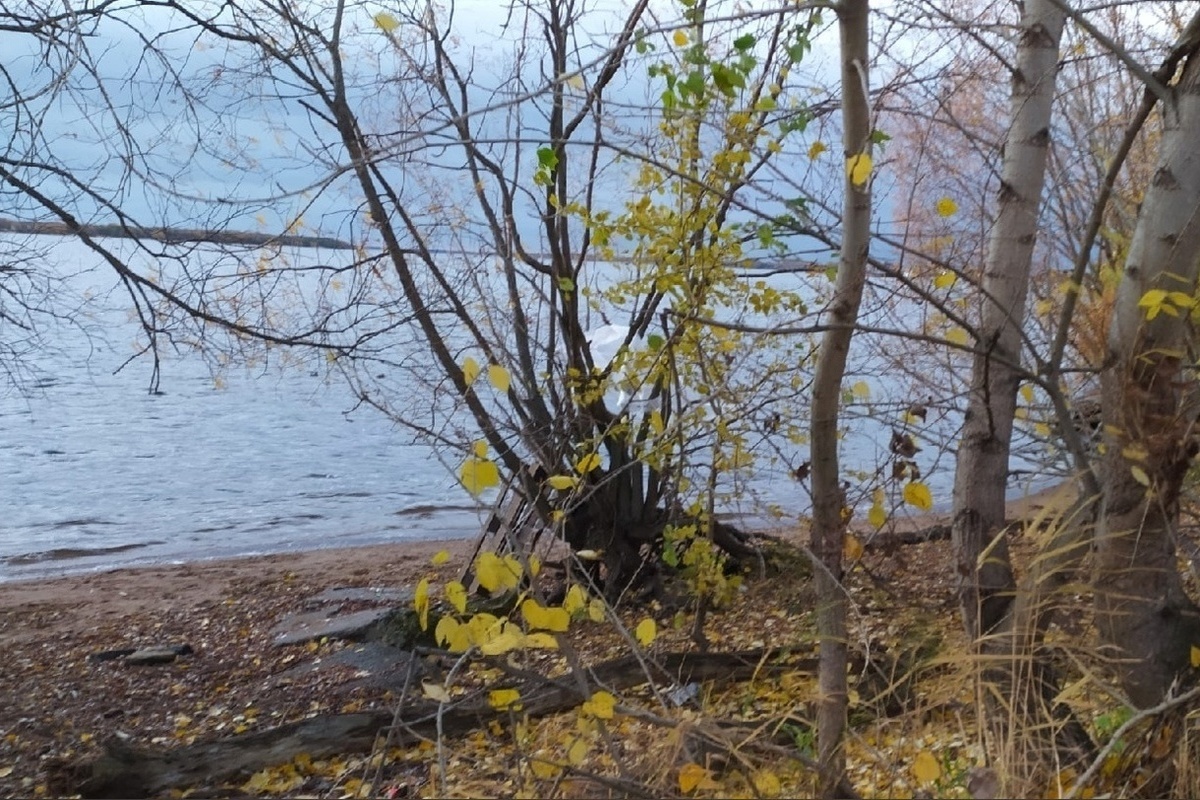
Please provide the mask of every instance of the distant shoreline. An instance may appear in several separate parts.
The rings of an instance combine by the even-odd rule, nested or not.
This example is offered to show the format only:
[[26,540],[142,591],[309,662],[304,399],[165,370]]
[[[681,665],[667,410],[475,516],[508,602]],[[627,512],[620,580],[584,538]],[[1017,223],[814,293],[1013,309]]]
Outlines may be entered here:
[[15,233],[66,236],[74,236],[81,232],[91,237],[117,238],[149,240],[167,243],[197,242],[249,246],[279,245],[288,247],[351,250],[354,246],[345,241],[330,237],[182,228],[158,227],[153,228],[133,227],[116,224],[85,224],[74,228],[63,222],[33,222],[0,218],[0,233]]

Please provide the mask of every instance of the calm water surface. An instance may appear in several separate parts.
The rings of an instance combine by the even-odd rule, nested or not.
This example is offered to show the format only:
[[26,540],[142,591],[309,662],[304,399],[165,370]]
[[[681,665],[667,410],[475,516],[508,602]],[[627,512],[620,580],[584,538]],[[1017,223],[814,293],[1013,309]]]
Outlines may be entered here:
[[95,310],[99,322],[87,333],[68,325],[52,329],[53,346],[27,361],[34,371],[18,389],[0,383],[0,580],[124,565],[418,539],[473,536],[482,512],[426,447],[417,444],[370,408],[348,413],[354,404],[348,388],[297,368],[227,372],[219,389],[207,367],[195,356],[171,355],[164,362],[160,396],[147,394],[151,362],[142,359],[113,374],[130,355],[137,332],[114,294],[114,308]]
[[[129,317],[127,299],[117,292],[90,303],[88,332],[66,325],[47,330],[50,347],[38,347],[26,362],[31,369],[17,389],[0,382],[0,581],[142,563],[194,560],[234,555],[476,535],[487,511],[461,488],[429,447],[417,443],[372,408],[353,411],[354,399],[346,385],[301,368],[230,370],[219,385],[197,355],[167,353],[159,395],[147,394],[151,365],[145,358],[117,371],[132,353],[138,330]],[[805,497],[788,475],[764,470],[747,484],[745,508],[723,509],[741,517],[742,524],[770,524],[762,510],[771,503],[793,517],[808,505]],[[889,425],[861,419],[844,442],[844,466],[887,464]],[[949,500],[953,459],[930,448],[920,458],[926,479],[938,500]],[[75,262],[87,256],[75,242],[34,236],[53,253]],[[111,288],[110,273],[101,270],[72,284],[81,299],[85,291]],[[887,369],[865,363],[859,369],[876,385]],[[21,335],[0,323],[0,337]]]

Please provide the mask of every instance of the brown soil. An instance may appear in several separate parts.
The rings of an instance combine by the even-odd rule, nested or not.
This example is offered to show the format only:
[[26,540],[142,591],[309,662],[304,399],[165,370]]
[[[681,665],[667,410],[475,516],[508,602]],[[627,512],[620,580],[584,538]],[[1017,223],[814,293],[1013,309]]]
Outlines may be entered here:
[[[272,646],[272,629],[281,617],[300,608],[306,599],[330,587],[413,587],[420,578],[436,574],[441,582],[456,577],[474,541],[410,543],[140,568],[0,585],[0,796],[44,796],[67,790],[62,768],[95,754],[104,739],[116,735],[144,745],[165,747],[209,737],[264,728],[317,713],[385,708],[396,699],[389,693],[353,687],[353,676],[327,670],[285,679],[278,677],[305,660],[334,654],[346,644],[332,641],[285,648]],[[860,608],[870,611],[882,602],[935,615],[954,627],[950,548],[944,541],[902,548],[900,555],[868,551],[850,589]],[[711,616],[709,639],[714,649],[761,646],[777,631],[794,633],[810,599],[798,581],[752,583],[736,612]],[[187,642],[196,652],[171,664],[143,667],[88,659],[99,651]],[[689,647],[689,625],[670,627],[670,614],[660,617],[660,644],[678,649]],[[578,644],[583,659],[610,657],[626,644],[594,637]],[[1059,506],[1069,498],[1060,492],[1046,492],[1013,506],[1013,515],[1027,515],[1046,505]],[[444,549],[452,556],[448,564],[432,567],[433,556]],[[480,791],[489,778],[480,774],[479,782],[462,784]],[[905,523],[918,528],[935,520],[926,517]],[[889,633],[863,631],[869,639]]]

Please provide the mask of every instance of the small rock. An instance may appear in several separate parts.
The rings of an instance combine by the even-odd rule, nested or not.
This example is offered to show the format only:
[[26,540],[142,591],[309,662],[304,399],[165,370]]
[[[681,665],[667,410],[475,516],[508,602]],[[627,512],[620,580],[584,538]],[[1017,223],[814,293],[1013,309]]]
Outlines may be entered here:
[[148,665],[170,663],[180,656],[189,655],[195,652],[189,644],[181,644],[177,645],[167,645],[144,647],[124,656],[123,662],[130,665]]
[[123,648],[96,652],[88,655],[88,660],[92,662],[102,662],[114,660],[124,657],[136,652],[136,648]]

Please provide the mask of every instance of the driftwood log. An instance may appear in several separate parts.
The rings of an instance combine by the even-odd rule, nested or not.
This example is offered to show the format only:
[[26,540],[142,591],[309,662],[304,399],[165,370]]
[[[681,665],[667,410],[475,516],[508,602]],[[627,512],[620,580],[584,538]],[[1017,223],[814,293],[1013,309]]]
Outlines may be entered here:
[[[339,754],[370,752],[380,734],[388,734],[393,745],[406,746],[421,740],[437,738],[439,730],[439,704],[423,698],[396,710],[322,715],[265,730],[159,750],[142,749],[115,737],[106,742],[102,754],[94,760],[70,767],[65,777],[71,792],[87,797],[147,797],[161,794],[173,788],[220,784],[305,754],[318,758]],[[668,653],[654,657],[649,677],[640,660],[630,655],[586,669],[584,677],[572,674],[556,679],[533,675],[506,682],[508,687],[519,689],[524,713],[533,718],[570,710],[582,701],[580,685],[619,691],[652,681],[681,684],[709,680],[735,682],[782,669],[793,671],[815,671],[816,659],[783,661],[781,651],[758,650],[730,653]],[[442,736],[456,736],[478,728],[507,713],[490,707],[485,689],[441,707],[440,730]]]

